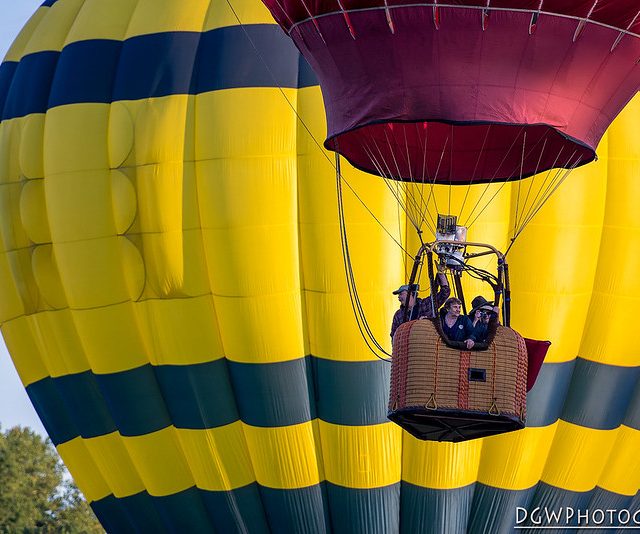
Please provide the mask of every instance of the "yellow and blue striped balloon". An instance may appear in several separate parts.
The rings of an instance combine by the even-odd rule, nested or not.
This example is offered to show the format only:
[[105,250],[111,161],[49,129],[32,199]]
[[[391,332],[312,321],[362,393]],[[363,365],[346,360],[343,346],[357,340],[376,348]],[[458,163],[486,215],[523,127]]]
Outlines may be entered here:
[[[417,441],[385,418],[390,366],[372,356],[363,342],[352,311],[344,270],[332,160],[316,144],[326,133],[321,94],[313,73],[258,0],[48,0],[35,12],[0,66],[0,324],[16,368],[54,444],[105,528],[111,532],[511,532],[518,507],[640,508],[640,350],[634,339],[635,314],[640,305],[639,132],[640,102],[636,98],[614,123],[599,149],[599,162],[575,171],[529,226],[510,253],[513,288],[513,325],[526,336],[552,340],[553,346],[529,399],[526,430],[459,444]],[[413,252],[417,245],[394,196],[381,179],[347,168],[344,175],[359,197],[345,190],[345,207],[351,257],[361,299],[374,334],[388,346],[390,319],[397,304],[390,292],[405,281],[405,258],[394,239]],[[507,184],[472,229],[469,238],[506,246],[517,184]],[[454,190],[453,202],[460,202],[466,192]]]

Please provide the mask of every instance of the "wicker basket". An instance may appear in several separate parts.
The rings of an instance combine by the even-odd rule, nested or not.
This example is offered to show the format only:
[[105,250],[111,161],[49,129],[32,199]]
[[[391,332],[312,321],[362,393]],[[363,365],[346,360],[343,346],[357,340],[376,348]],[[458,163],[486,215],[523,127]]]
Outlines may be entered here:
[[405,323],[399,327],[394,337],[389,408],[388,417],[419,439],[426,440],[458,442],[501,433],[523,428],[525,423],[527,375],[527,351],[523,338],[511,328],[498,326],[493,339],[486,350],[464,351],[447,346],[441,337],[433,320],[422,319]]

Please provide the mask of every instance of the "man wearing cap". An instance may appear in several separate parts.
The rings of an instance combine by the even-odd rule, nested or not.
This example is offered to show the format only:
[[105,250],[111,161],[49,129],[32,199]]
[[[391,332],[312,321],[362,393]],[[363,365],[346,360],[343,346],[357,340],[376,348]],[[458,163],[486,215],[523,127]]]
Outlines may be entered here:
[[[395,312],[392,323],[391,334],[392,340],[396,330],[403,322],[420,318],[436,318],[436,313],[432,306],[432,302],[431,295],[421,299],[417,297],[418,285],[414,285],[413,289],[408,285],[402,285],[392,293],[397,296],[401,304],[399,309]],[[447,278],[443,272],[436,275],[436,282],[440,288],[434,298],[436,311],[446,301],[450,294],[450,289]],[[405,308],[408,304],[409,310],[405,320]]]
[[481,342],[485,341],[489,333],[489,325],[490,321],[497,321],[499,314],[499,308],[488,301],[482,296],[476,296],[472,301],[472,308],[469,315],[473,328],[473,336],[477,342]]

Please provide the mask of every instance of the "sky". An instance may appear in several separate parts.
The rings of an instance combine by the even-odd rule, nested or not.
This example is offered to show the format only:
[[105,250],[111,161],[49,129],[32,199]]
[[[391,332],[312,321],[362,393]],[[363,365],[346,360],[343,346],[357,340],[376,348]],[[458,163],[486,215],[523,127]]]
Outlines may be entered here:
[[[0,426],[5,429],[18,425],[28,426],[42,434],[47,435],[20,381],[4,343],[0,339]],[[0,0],[0,58],[4,58],[11,44],[21,29],[43,0]]]

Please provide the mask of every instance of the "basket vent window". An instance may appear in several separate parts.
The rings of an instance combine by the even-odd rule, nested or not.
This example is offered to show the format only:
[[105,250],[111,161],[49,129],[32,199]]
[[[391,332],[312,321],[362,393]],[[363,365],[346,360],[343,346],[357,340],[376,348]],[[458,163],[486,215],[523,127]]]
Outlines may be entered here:
[[469,371],[469,381],[487,382],[486,381],[486,369],[470,368]]

